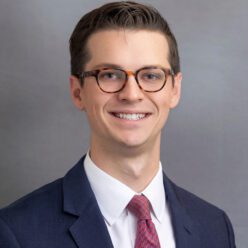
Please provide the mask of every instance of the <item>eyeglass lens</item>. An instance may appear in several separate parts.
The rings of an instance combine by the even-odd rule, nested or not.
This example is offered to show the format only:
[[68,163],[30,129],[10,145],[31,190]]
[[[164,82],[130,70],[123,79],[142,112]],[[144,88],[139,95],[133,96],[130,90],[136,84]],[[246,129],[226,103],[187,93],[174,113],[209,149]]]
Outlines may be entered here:
[[[158,68],[146,68],[148,69],[143,69],[138,71],[135,76],[136,79],[143,90],[148,91],[155,91],[160,89],[164,84],[166,80],[166,75],[164,71],[162,69]],[[125,71],[117,69],[104,69],[99,72],[98,77],[98,81],[99,85],[102,89],[103,90],[107,92],[114,92],[119,90],[122,89],[128,77],[127,73]]]

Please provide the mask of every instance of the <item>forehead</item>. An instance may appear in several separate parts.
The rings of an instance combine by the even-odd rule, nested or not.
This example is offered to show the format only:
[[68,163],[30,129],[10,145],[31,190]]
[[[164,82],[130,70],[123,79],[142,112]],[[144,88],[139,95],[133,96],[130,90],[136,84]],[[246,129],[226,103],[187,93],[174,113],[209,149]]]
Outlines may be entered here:
[[90,55],[90,60],[86,65],[86,69],[96,67],[101,64],[115,64],[127,69],[138,69],[143,66],[152,65],[159,65],[165,67],[169,67],[168,56],[169,49],[167,40],[165,36],[161,33],[157,31],[143,30],[131,30],[122,29],[118,30],[106,30],[95,33],[90,37],[87,43],[87,48]]

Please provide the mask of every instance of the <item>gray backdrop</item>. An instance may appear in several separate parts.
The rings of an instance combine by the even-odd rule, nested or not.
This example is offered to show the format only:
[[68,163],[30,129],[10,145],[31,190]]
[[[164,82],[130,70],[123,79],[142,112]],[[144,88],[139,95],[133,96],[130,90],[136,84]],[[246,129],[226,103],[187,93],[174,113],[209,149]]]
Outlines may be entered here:
[[[248,130],[247,126],[248,116],[248,84],[247,80],[248,34],[247,30],[248,18],[248,2],[244,0],[160,0],[149,2],[159,9],[171,25],[178,40],[184,78],[181,104],[171,115],[163,136],[162,147],[162,159],[166,173],[180,185],[220,207],[228,213],[234,225],[238,248],[246,248],[248,244],[248,207],[248,171],[247,167],[248,155]],[[69,62],[68,39],[76,23],[83,14],[105,1],[61,0],[1,0],[0,5],[0,208],[42,185],[64,175],[87,149],[88,137],[87,121],[83,115],[75,109],[70,99],[68,79],[69,75]]]

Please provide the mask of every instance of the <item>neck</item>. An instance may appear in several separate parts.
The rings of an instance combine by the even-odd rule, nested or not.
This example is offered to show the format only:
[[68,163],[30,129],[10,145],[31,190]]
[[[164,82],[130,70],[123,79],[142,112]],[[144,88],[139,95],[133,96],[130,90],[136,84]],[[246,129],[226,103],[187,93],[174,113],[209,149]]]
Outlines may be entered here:
[[143,147],[127,147],[123,148],[117,147],[109,149],[107,145],[91,144],[90,155],[93,162],[101,169],[110,175],[123,183],[132,189],[137,193],[143,191],[151,181],[157,173],[159,168],[160,149],[160,140],[151,147],[141,148]]

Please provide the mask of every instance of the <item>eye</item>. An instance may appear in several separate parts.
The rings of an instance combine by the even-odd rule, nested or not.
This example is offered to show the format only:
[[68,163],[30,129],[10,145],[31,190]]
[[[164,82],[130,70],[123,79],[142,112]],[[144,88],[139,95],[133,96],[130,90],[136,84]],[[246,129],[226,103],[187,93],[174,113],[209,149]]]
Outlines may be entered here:
[[121,71],[113,70],[105,70],[101,72],[100,71],[99,78],[100,80],[105,81],[115,81],[122,80],[123,78],[123,73]]
[[161,78],[159,74],[152,73],[148,73],[144,75],[143,76],[143,77],[149,80],[155,80]]
[[159,72],[144,72],[140,75],[141,79],[141,80],[150,82],[155,81],[159,81],[163,79],[163,74]]
[[110,72],[106,72],[102,74],[102,78],[111,79],[116,79],[117,77],[116,73]]

